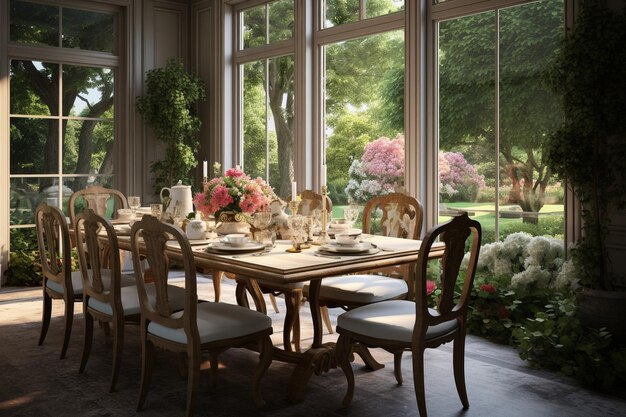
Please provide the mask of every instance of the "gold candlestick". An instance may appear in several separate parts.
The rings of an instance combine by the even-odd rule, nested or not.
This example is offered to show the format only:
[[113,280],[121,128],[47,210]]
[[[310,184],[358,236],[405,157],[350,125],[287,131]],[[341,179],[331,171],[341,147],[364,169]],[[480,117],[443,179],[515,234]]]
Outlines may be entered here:
[[321,189],[322,199],[322,206],[321,219],[322,225],[319,237],[318,239],[312,242],[312,244],[317,245],[323,245],[329,242],[329,240],[326,229],[327,229],[327,209],[326,205],[327,199],[327,189],[326,185],[322,185]]

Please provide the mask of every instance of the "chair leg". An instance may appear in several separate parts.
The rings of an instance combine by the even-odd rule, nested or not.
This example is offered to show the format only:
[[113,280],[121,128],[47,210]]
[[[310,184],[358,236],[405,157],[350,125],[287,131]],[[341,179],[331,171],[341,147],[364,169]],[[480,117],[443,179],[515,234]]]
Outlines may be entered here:
[[403,352],[402,350],[394,353],[394,374],[398,385],[402,385],[403,381],[402,374],[401,364]]
[[424,371],[424,348],[413,349],[412,356],[414,385],[417,404],[420,417],[427,417],[427,413],[425,401]]
[[246,287],[245,283],[238,281],[237,280],[236,291],[235,289],[236,298],[238,305],[242,306],[247,307],[249,308],[249,304],[246,293]]
[[255,372],[252,390],[254,400],[257,407],[258,408],[264,407],[265,403],[260,392],[260,382],[264,374],[271,364],[272,362],[273,345],[269,335],[262,338],[259,342],[259,350],[260,354],[259,359],[259,363]]
[[333,329],[329,313],[329,310],[327,306],[322,306],[320,307],[320,311],[324,324],[325,324],[329,334],[333,334]]
[[41,330],[38,345],[42,345],[46,337],[48,329],[50,324],[51,316],[52,303],[52,299],[44,290],[43,299],[42,327]]
[[145,401],[151,377],[154,357],[154,345],[147,340],[145,328],[142,332],[142,367],[141,371],[140,394],[137,408],[137,412],[142,410]]
[[213,387],[217,385],[219,365],[218,352],[216,351],[211,351],[210,354],[210,386]]
[[93,333],[94,319],[85,308],[84,315],[84,319],[85,323],[84,328],[85,328],[84,332],[83,347],[80,366],[79,373],[83,373],[87,363],[92,345]]
[[277,304],[276,298],[273,293],[272,295],[270,292],[269,297],[270,301],[275,312],[275,313],[279,313],[280,312],[278,307]]
[[453,341],[453,361],[454,375],[457,391],[463,406],[463,409],[469,409],[469,403],[466,390],[464,367],[464,354],[465,338],[463,334]]
[[66,356],[73,325],[74,301],[72,297],[68,297],[65,301],[65,318],[64,316],[65,324],[64,337],[62,349],[60,359],[64,359]]
[[346,394],[343,400],[343,406],[348,407],[352,400],[354,392],[355,381],[352,367],[350,362],[352,341],[349,335],[340,334],[336,343],[336,352],[335,352],[337,364],[341,367],[346,377],[348,386]]
[[193,416],[194,412],[195,400],[199,382],[200,369],[201,355],[199,349],[195,349],[192,345],[188,349],[188,372],[187,385],[187,406],[186,415],[189,417]]
[[114,392],[119,375],[120,370],[124,344],[124,333],[125,329],[123,320],[117,319],[115,325],[113,336],[113,349],[112,368],[112,372],[109,392]]

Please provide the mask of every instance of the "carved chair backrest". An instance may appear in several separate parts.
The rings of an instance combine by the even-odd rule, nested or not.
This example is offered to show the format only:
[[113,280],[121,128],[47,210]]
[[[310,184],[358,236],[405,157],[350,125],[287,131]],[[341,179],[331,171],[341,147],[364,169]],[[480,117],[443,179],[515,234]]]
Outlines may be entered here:
[[[312,214],[315,209],[322,209],[322,195],[310,190],[303,190],[301,194],[301,200],[298,209],[298,214],[307,216]],[[332,213],[332,203],[329,197],[327,195],[326,200],[326,208],[327,212]]]
[[[134,223],[131,230],[131,246],[134,270],[139,296],[142,319],[152,321],[173,329],[184,329],[189,342],[198,341],[199,337],[197,325],[197,294],[196,271],[192,250],[186,235],[179,227],[162,222],[150,215],[144,215],[140,221]],[[170,264],[166,249],[166,241],[174,239],[180,247],[185,275],[185,304],[183,314],[177,318],[172,318],[173,309],[169,302],[169,296],[168,277]],[[149,299],[146,289],[146,285],[154,285],[156,298],[154,302]],[[146,283],[148,269],[150,278],[154,283]],[[145,258],[145,265],[141,263],[140,258]]]
[[[400,193],[393,193],[376,197],[369,200],[364,206],[362,228],[363,232],[370,234],[374,232],[374,222],[381,229],[380,233],[385,236],[414,239],[418,239],[421,232],[423,217],[423,212],[421,204],[413,197]],[[374,217],[381,213],[380,219]]]
[[75,192],[70,196],[69,203],[70,223],[74,225],[77,213],[77,203],[84,199],[88,208],[92,209],[95,213],[103,217],[107,217],[107,212],[109,200],[113,198],[113,210],[110,217],[114,218],[117,217],[116,209],[123,208],[128,208],[128,204],[126,196],[118,190],[105,188],[99,185],[95,185]]
[[38,245],[44,279],[43,286],[46,287],[46,280],[52,280],[64,286],[66,294],[70,295],[74,293],[71,279],[72,263],[69,230],[66,217],[60,209],[43,202],[36,208],[35,217]]
[[[83,245],[77,245],[83,282],[83,293],[113,306],[114,311],[122,311],[120,289],[121,283],[121,269],[118,240],[112,225],[104,217],[97,214],[90,207],[76,216],[75,233],[76,241],[83,241]],[[110,287],[105,289],[104,280],[108,277],[110,281]]]
[[[474,278],[480,247],[482,234],[480,222],[470,219],[466,212],[455,217],[450,221],[435,227],[428,232],[424,238],[419,252],[416,272],[416,321],[415,330],[417,334],[425,334],[428,327],[454,319],[458,320],[463,327],[467,313],[467,306]],[[432,246],[438,238],[445,244],[445,251],[443,257],[439,260],[441,269],[440,282],[441,293],[437,308],[439,315],[434,316],[429,313],[428,309],[426,280],[429,254]],[[463,281],[463,287],[460,295],[455,297],[455,287],[466,249],[467,239],[471,239],[469,260]]]

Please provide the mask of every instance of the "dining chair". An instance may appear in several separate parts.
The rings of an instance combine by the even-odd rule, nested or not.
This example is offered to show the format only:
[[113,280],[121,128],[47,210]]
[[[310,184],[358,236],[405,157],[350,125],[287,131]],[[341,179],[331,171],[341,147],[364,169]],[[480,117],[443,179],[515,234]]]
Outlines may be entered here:
[[[300,309],[304,300],[303,293],[304,283],[295,283],[283,284],[261,280],[257,280],[260,289],[264,294],[268,294],[276,312],[278,312],[273,298],[281,294],[284,296],[286,308],[283,335],[283,346],[286,351],[301,352],[300,339]],[[314,210],[322,208],[322,195],[310,190],[303,190],[299,197],[301,197],[297,214],[307,216],[312,215]],[[245,286],[245,278],[237,278],[238,284],[238,299],[241,299]],[[332,203],[328,197],[326,197],[326,209],[328,213],[332,213]],[[332,326],[329,318],[325,323],[332,334]]]
[[[357,274],[326,278],[322,281],[319,296],[322,317],[325,322],[330,323],[328,308],[340,307],[347,310],[368,304],[394,299],[412,299],[414,291],[410,281],[410,269],[414,264],[404,264],[396,266],[378,269]],[[417,199],[402,193],[393,193],[385,195],[374,197],[365,204],[362,217],[362,234],[379,234],[384,236],[414,239],[418,239],[422,228],[423,214],[422,206]],[[374,368],[381,367],[370,359],[367,363]],[[308,294],[308,285],[304,285],[303,289],[305,298]]]
[[[125,323],[139,324],[140,316],[139,297],[134,277],[121,274],[120,250],[117,236],[110,222],[89,208],[77,215],[75,226],[76,241],[81,241],[85,244],[77,246],[82,275],[83,305],[85,329],[82,354],[79,373],[83,373],[90,355],[93,337],[94,320],[113,324],[113,347],[112,370],[109,392],[114,392],[119,374],[124,343],[124,333]],[[184,289],[171,286],[170,291],[170,301],[174,308],[180,310],[184,305]],[[154,299],[154,289],[151,285],[147,290]]]
[[[70,224],[74,225],[77,214],[77,209],[83,210],[90,207],[95,213],[103,217],[108,218],[107,214],[110,214],[110,218],[117,218],[117,209],[125,208],[129,208],[126,196],[120,190],[106,188],[98,185],[94,185],[70,194],[69,203]],[[109,207],[111,198],[113,206]]]
[[83,290],[81,274],[80,270],[72,271],[72,260],[69,228],[64,213],[58,208],[43,202],[37,206],[35,213],[36,230],[42,269],[43,306],[42,327],[38,344],[42,345],[46,337],[51,319],[52,299],[62,299],[65,305],[64,314],[64,338],[60,358],[65,359],[72,330],[74,311],[74,303],[83,299]]
[[[355,380],[350,360],[354,349],[360,345],[372,348],[382,348],[394,354],[394,372],[398,384],[402,384],[401,359],[403,351],[412,351],[412,359],[414,386],[418,408],[421,417],[427,417],[424,382],[424,352],[426,348],[435,348],[447,342],[453,342],[453,365],[456,388],[464,409],[469,407],[465,383],[464,360],[467,308],[479,253],[482,233],[480,223],[469,218],[466,212],[445,223],[437,226],[426,234],[419,251],[415,278],[416,300],[389,300],[356,308],[339,315],[337,323],[338,340],[336,346],[336,361],[346,375],[348,387],[342,404],[347,407],[353,399]],[[440,261],[440,287],[442,291],[438,299],[436,308],[430,308],[426,284],[429,255],[432,246],[438,238],[445,244],[444,254]],[[468,239],[471,243],[466,270],[461,271]],[[460,295],[456,294],[458,284],[461,285]]]
[[[252,395],[258,408],[264,404],[259,387],[261,378],[271,363],[273,346],[271,341],[272,323],[269,317],[259,312],[240,306],[224,303],[206,302],[198,304],[196,272],[192,249],[183,231],[176,226],[164,223],[149,215],[144,215],[142,220],[134,223],[131,230],[131,245],[141,313],[140,326],[142,350],[142,361],[140,394],[137,411],[142,409],[145,401],[152,372],[155,347],[187,355],[187,403],[186,412],[189,417],[193,414],[195,399],[198,387],[202,352],[209,352],[212,380],[216,380],[218,368],[218,353],[232,347],[241,347],[257,344],[260,356],[252,383]],[[168,280],[169,259],[166,249],[168,239],[174,239],[180,247],[185,276],[185,294],[184,309],[178,312],[171,303],[170,288],[167,284]],[[140,254],[145,256],[145,266],[150,269],[154,280],[154,299],[150,299],[147,285],[143,280],[145,269],[139,259]]]

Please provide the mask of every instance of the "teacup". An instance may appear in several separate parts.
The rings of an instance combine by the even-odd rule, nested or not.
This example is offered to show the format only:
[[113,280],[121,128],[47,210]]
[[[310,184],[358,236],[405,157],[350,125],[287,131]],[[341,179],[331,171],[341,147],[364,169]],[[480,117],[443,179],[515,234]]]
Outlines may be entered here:
[[335,239],[336,243],[337,243],[344,246],[353,246],[357,244],[358,242],[357,238],[358,236],[353,234],[343,233],[336,233],[335,235]]
[[225,236],[225,238],[226,242],[230,244],[231,246],[238,247],[245,245],[248,241],[246,234],[229,234]]
[[129,220],[132,218],[133,214],[133,213],[132,209],[126,209],[122,208],[124,209],[118,209],[117,212],[119,221],[120,220]]

